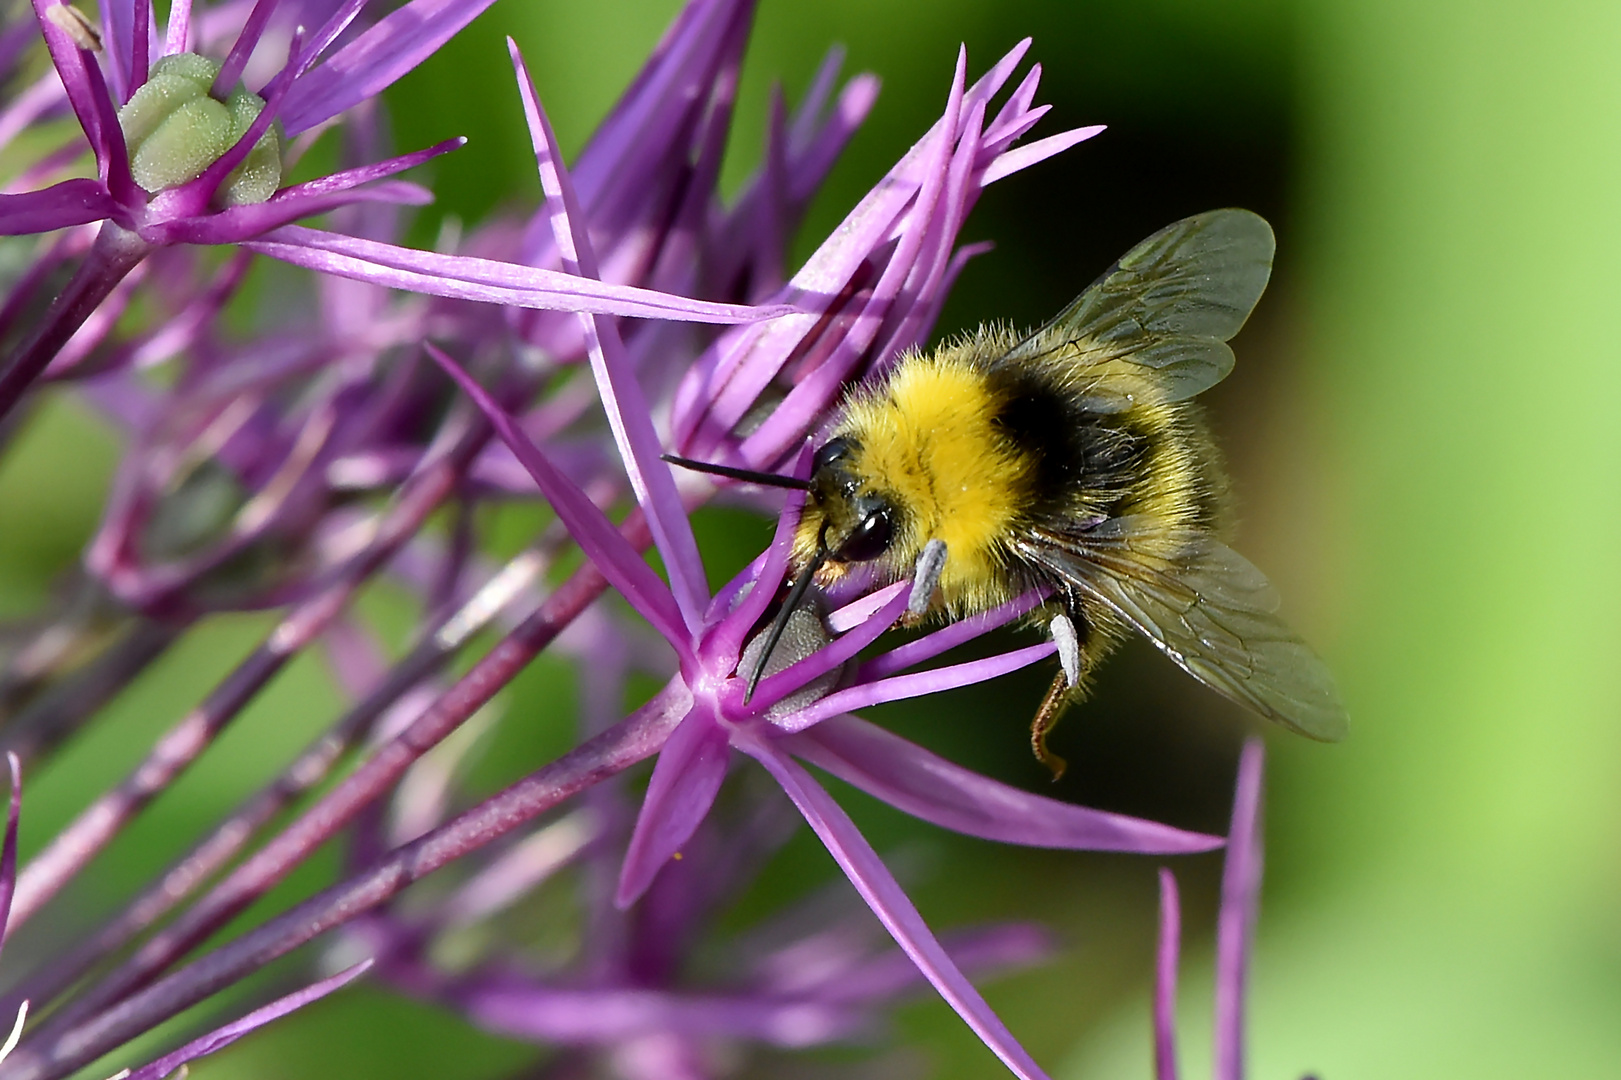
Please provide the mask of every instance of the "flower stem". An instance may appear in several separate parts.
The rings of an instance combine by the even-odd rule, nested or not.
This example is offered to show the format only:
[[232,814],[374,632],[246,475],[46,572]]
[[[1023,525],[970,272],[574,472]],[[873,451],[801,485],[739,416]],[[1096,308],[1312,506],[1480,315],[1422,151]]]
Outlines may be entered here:
[[50,687],[5,720],[5,731],[0,750],[16,753],[25,764],[58,745],[128,685],[181,636],[184,625],[139,619],[104,653],[58,685]]
[[12,929],[26,921],[210,745],[215,737],[285,665],[340,614],[361,584],[386,563],[416,533],[431,512],[454,490],[462,473],[490,436],[488,426],[468,412],[466,427],[443,457],[414,476],[384,517],[372,542],[346,566],[336,581],[290,611],[266,639],[194,709],[159,740],[148,755],[121,784],[96,800],[19,873],[10,924]]
[[10,412],[65,344],[126,275],[152,250],[152,246],[135,234],[110,221],[105,221],[87,255],[64,290],[51,305],[31,338],[16,351],[0,373],[0,422]]
[[123,1001],[32,1053],[26,1044],[0,1067],[0,1080],[56,1080],[319,935],[390,900],[412,882],[510,832],[577,793],[654,754],[685,711],[687,696],[678,683],[673,683],[647,705],[607,731],[423,837],[397,849],[371,868],[317,895]]
[[[116,953],[172,911],[242,851],[265,825],[296,799],[321,784],[346,751],[401,697],[439,670],[475,635],[484,629],[542,570],[546,562],[534,548],[515,558],[506,569],[459,608],[436,618],[411,651],[391,668],[381,680],[265,787],[250,797],[125,908],[67,954],[53,959],[0,1001],[0,1016],[25,999],[41,1008],[82,979],[101,960]],[[52,1025],[68,1027],[125,995],[153,973],[143,965],[123,972],[124,978],[104,980],[89,993],[68,1002],[52,1018]]]
[[[108,1007],[144,985],[224,925],[288,875],[366,807],[385,795],[410,765],[479,710],[608,587],[606,580],[591,563],[584,565],[405,729],[278,834],[103,980],[51,1018],[34,1038],[50,1041],[83,1018]],[[383,711],[383,697],[400,694],[410,684],[402,677],[391,680],[356,706],[357,710]],[[639,550],[651,545],[651,536],[641,512],[633,511],[620,530]],[[9,1076],[10,1060],[0,1070],[0,1080]]]

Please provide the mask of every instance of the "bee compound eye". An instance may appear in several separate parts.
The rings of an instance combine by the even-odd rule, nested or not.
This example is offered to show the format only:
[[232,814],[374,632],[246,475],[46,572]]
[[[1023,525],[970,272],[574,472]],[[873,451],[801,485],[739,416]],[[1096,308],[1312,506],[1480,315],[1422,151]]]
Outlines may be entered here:
[[887,506],[866,514],[840,546],[835,557],[842,562],[863,562],[878,558],[887,550],[893,538],[893,521]]
[[829,468],[850,456],[852,446],[849,439],[841,436],[833,439],[819,448],[814,454],[812,467],[813,475]]

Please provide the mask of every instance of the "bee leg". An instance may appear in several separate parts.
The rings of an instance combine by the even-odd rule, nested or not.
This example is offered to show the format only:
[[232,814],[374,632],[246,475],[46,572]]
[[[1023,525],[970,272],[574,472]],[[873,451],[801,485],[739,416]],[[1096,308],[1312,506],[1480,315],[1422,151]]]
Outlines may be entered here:
[[916,561],[913,582],[907,605],[907,615],[913,623],[927,613],[945,567],[947,556],[947,545],[939,539],[930,539]]
[[1082,665],[1079,635],[1073,622],[1067,614],[1059,614],[1053,617],[1049,625],[1049,630],[1056,646],[1063,676],[1069,689],[1079,686]]
[[1061,668],[1032,722],[1031,735],[1034,754],[1051,771],[1054,782],[1061,777],[1066,767],[1064,759],[1048,750],[1046,743],[1047,737],[1063,714],[1080,682],[1082,663],[1080,639],[1073,621],[1067,614],[1060,613],[1050,620],[1049,630],[1056,646]]
[[1055,782],[1062,776],[1067,766],[1065,759],[1047,749],[1047,738],[1067,707],[1071,697],[1071,688],[1066,673],[1061,671],[1056,676],[1031,724],[1031,743],[1035,757],[1049,769]]

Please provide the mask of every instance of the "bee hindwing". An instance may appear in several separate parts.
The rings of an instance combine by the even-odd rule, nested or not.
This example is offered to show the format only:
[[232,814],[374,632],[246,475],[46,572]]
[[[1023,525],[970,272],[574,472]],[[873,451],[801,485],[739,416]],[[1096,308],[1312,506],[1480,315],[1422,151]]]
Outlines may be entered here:
[[1184,670],[1230,699],[1311,738],[1336,742],[1346,734],[1347,718],[1332,676],[1316,654],[1276,615],[1277,595],[1255,566],[1223,544],[1206,536],[1195,536],[1174,562],[1132,550],[1130,517],[1110,522],[1112,535],[1091,539],[1052,536],[1022,544],[1021,554],[1082,593],[1107,606],[1152,641]]

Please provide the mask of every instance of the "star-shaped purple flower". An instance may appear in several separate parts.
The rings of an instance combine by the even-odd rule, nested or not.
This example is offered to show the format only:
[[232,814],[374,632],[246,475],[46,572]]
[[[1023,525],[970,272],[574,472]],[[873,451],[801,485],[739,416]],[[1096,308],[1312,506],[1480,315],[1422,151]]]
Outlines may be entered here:
[[[597,507],[447,354],[431,352],[480,405],[587,556],[632,606],[676,651],[680,671],[641,713],[651,737],[665,737],[621,874],[618,900],[631,903],[692,836],[716,797],[734,749],[756,759],[782,787],[885,927],[924,975],[1018,1077],[1044,1075],[946,953],[864,836],[799,761],[809,762],[916,816],[974,836],[1058,848],[1174,853],[1209,850],[1220,840],[1031,795],[961,768],[852,715],[857,708],[980,682],[1050,656],[1048,642],[968,663],[912,670],[951,648],[1030,611],[1042,598],[1031,595],[856,664],[857,654],[877,640],[906,610],[906,582],[864,596],[840,597],[825,621],[808,618],[792,662],[768,675],[749,699],[736,673],[754,631],[787,574],[794,514],[783,514],[772,546],[732,582],[711,594],[676,479],[663,461],[651,409],[611,322],[583,315],[594,373],[633,490],[670,579],[666,585]],[[960,55],[946,115],[783,291],[818,291],[822,311],[725,338],[696,366],[675,401],[677,444],[766,466],[793,451],[866,356],[886,357],[923,336],[963,255],[951,250],[956,230],[982,184],[1095,132],[1086,128],[1013,152],[1007,147],[1041,115],[1030,107],[1036,78],[1027,78],[1000,113],[987,122],[989,99],[1011,74],[1022,47],[970,90]],[[566,268],[594,278],[597,265],[572,186],[541,107],[514,51],[553,228]],[[804,364],[782,404],[739,445],[727,435],[815,331],[832,323],[844,332],[811,340],[819,365]]]

